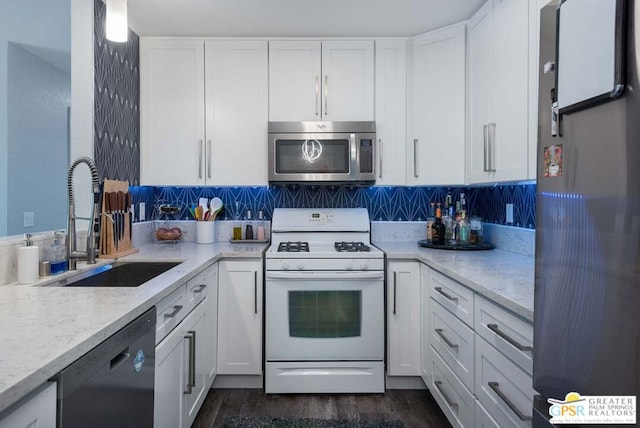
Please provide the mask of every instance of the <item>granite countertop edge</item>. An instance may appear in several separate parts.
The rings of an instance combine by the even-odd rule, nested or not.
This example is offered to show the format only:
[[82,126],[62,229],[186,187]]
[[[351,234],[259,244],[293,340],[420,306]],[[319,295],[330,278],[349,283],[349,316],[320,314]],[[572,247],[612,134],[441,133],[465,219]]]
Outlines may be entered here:
[[452,251],[432,249],[420,247],[414,242],[373,242],[374,245],[384,251],[388,260],[416,260],[425,264],[471,289],[480,295],[518,315],[533,324],[534,274],[535,262],[533,258],[498,249],[486,251]]
[[[140,246],[139,252],[119,259],[123,261],[184,261],[180,265],[140,286],[128,288],[85,288],[46,286],[50,282],[56,282],[61,276],[51,277],[40,281],[35,285],[8,284],[0,287],[0,306],[7,307],[6,311],[0,311],[0,323],[3,327],[0,336],[0,417],[61,370],[125,326],[210,265],[224,258],[261,259],[269,244],[233,244],[225,242],[203,245],[190,242],[183,242],[174,245],[153,243]],[[113,260],[99,260],[103,264]]]

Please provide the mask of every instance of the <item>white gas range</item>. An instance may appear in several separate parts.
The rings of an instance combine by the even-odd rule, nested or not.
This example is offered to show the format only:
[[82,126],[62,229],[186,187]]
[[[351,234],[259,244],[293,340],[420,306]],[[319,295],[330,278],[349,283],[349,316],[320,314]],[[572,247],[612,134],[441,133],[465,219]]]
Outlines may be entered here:
[[370,225],[367,209],[275,209],[272,222],[272,244],[266,255],[265,289],[266,357],[265,392],[270,393],[339,393],[384,392],[384,254],[370,243]]

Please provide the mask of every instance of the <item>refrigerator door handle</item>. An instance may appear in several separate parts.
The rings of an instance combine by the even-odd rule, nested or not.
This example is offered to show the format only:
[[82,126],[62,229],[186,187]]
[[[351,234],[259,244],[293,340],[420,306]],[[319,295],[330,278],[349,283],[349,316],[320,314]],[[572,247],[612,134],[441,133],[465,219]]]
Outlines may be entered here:
[[517,349],[524,352],[533,352],[533,347],[531,346],[523,345],[518,342],[514,339],[501,330],[499,328],[497,324],[487,324],[487,328],[488,328]]
[[533,416],[524,415],[515,405],[499,388],[499,382],[488,382],[488,385],[498,396],[512,411],[520,420],[525,421],[531,421]]

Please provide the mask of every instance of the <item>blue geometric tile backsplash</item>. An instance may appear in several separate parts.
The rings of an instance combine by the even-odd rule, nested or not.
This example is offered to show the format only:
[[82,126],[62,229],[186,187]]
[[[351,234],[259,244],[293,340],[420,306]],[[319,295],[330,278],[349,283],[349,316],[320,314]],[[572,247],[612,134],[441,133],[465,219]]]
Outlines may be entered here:
[[377,186],[360,188],[321,186],[293,186],[279,187],[269,186],[247,187],[143,187],[133,188],[133,203],[145,202],[147,207],[146,218],[159,218],[157,206],[167,204],[180,207],[180,211],[176,218],[183,219],[191,219],[187,207],[202,197],[210,198],[220,197],[226,207],[217,217],[221,219],[231,219],[235,215],[235,201],[242,216],[249,209],[256,215],[259,210],[264,211],[267,218],[271,218],[274,208],[347,208],[362,207],[368,209],[371,220],[378,221],[423,221],[427,219],[430,202],[444,202],[446,195],[450,192],[454,201],[458,200],[461,193],[465,193],[469,213],[481,216],[487,223],[506,224],[505,203],[514,203],[514,226],[529,228],[535,228],[535,202],[536,188],[535,184],[519,184],[515,185],[498,185],[486,187],[381,187]]

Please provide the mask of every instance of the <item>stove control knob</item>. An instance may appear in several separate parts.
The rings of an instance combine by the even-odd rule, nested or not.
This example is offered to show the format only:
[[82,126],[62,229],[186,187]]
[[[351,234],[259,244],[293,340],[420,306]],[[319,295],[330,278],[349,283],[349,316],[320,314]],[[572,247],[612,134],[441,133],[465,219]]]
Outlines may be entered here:
[[285,261],[284,263],[283,261],[281,265],[283,270],[288,270],[290,266],[288,262]]
[[361,263],[360,266],[361,270],[368,270],[369,268],[369,267],[368,263]]
[[303,270],[305,266],[304,263],[300,262],[296,264],[296,266],[298,270]]
[[353,268],[353,264],[351,262],[347,262],[345,266],[345,269],[348,270],[352,270]]

